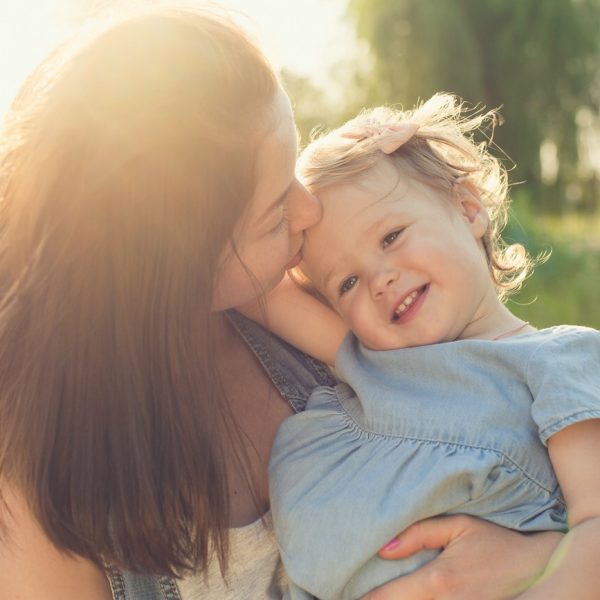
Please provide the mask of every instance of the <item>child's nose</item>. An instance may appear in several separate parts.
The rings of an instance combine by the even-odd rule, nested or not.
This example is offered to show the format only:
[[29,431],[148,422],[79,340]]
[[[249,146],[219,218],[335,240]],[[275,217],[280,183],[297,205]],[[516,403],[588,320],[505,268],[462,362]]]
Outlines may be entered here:
[[371,295],[376,300],[384,296],[386,292],[393,284],[397,279],[397,272],[391,269],[383,269],[375,273],[371,279],[370,288],[371,286]]
[[322,217],[322,206],[317,197],[313,195],[300,183],[296,182],[288,201],[288,213],[289,223],[288,227],[289,235],[293,236],[318,223]]

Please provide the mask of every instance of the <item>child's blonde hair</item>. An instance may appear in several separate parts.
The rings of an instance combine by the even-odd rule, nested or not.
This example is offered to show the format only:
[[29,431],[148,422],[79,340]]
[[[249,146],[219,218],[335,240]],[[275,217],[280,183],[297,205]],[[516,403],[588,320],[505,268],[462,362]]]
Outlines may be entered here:
[[[433,188],[450,195],[456,193],[456,186],[469,184],[476,192],[488,212],[490,221],[483,242],[492,278],[499,297],[504,298],[519,288],[529,273],[533,262],[521,244],[506,245],[499,235],[507,222],[508,187],[506,170],[497,158],[489,153],[490,134],[483,142],[475,142],[472,134],[488,125],[491,132],[499,120],[495,111],[469,113],[455,96],[448,94],[436,94],[426,102],[409,111],[397,110],[384,106],[362,111],[358,116],[336,129],[314,139],[302,152],[299,162],[299,174],[302,181],[313,194],[333,184],[347,183],[359,178],[386,155],[400,171],[407,173]],[[408,123],[416,125],[416,133],[391,153],[386,154],[380,149],[385,137],[398,135],[396,130]],[[363,136],[355,135],[357,131],[370,132]]]

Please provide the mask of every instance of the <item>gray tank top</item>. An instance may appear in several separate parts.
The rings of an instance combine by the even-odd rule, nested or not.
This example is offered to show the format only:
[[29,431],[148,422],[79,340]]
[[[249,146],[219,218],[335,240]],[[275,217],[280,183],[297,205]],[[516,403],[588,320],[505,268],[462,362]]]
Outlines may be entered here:
[[247,526],[229,529],[229,562],[226,580],[222,577],[217,560],[210,561],[206,572],[194,574],[176,582],[182,600],[281,600],[288,586],[287,577],[281,559],[273,528],[270,510],[261,518]]
[[[296,413],[304,410],[308,398],[315,387],[336,385],[336,381],[324,364],[296,349],[234,311],[228,311],[227,315],[242,337],[256,356],[277,389]],[[122,571],[108,564],[106,572],[110,582],[114,600],[194,600],[201,597],[202,583],[194,578],[187,579],[178,586],[175,580],[167,577],[158,577]],[[254,555],[261,558],[253,566],[255,570],[261,569],[265,570],[263,579],[268,580],[264,588],[275,597],[284,581],[268,513],[264,522],[260,520],[240,530],[233,530],[234,535],[250,536],[257,550],[259,545],[261,550]],[[238,563],[240,581],[244,579],[245,568],[249,567],[246,556],[236,555],[235,549],[231,565]],[[232,580],[229,593],[218,596],[213,594],[214,598],[250,598],[244,590],[236,596],[236,583]],[[215,586],[214,593],[219,594]]]

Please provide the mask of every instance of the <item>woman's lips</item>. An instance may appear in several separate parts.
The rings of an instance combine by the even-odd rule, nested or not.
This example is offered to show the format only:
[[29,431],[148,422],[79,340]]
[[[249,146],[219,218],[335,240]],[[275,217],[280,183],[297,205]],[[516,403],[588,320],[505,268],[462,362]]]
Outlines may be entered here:
[[423,302],[427,294],[430,285],[428,284],[415,289],[403,296],[392,311],[391,322],[396,323],[403,323],[411,319],[419,309]]
[[293,268],[299,264],[301,262],[302,256],[301,252],[299,252],[285,265],[285,270],[289,270]]

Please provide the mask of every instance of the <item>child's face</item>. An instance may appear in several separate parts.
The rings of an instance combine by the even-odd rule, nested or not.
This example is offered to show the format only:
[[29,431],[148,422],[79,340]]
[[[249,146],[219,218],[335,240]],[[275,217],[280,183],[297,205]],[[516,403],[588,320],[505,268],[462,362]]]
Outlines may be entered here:
[[450,197],[398,172],[388,160],[382,160],[357,182],[330,186],[317,194],[323,204],[323,220],[307,231],[303,254],[303,269],[320,291],[333,305],[365,346],[380,350],[416,346],[477,336],[501,306],[496,296],[481,241],[488,225],[488,217],[477,197],[466,189]]

